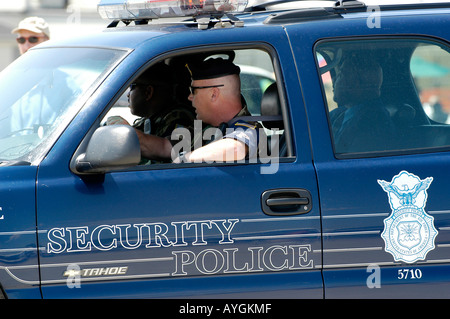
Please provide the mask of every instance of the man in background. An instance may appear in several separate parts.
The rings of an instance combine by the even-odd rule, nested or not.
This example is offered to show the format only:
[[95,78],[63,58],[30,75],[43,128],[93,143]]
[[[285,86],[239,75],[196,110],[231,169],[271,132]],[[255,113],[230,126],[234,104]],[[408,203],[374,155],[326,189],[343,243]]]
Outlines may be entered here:
[[20,22],[17,28],[13,29],[11,33],[17,35],[16,42],[17,40],[19,50],[21,55],[28,51],[31,48],[37,45],[50,39],[50,35],[49,26],[47,22],[43,19],[38,17],[28,17],[21,21]]
[[[71,80],[67,73],[60,69],[56,69],[49,72],[44,66],[40,65],[39,61],[34,61],[35,66],[34,71],[40,74],[40,79],[36,79],[31,82],[33,86],[26,89],[23,94],[11,107],[11,114],[10,131],[15,135],[22,135],[35,134],[46,130],[54,124],[62,110],[66,107],[58,97],[73,94]],[[50,39],[49,25],[44,19],[37,17],[28,17],[21,21],[16,28],[12,30],[12,34],[17,34],[17,41],[20,54],[24,55],[29,49]],[[29,57],[32,59],[31,52],[21,58]]]

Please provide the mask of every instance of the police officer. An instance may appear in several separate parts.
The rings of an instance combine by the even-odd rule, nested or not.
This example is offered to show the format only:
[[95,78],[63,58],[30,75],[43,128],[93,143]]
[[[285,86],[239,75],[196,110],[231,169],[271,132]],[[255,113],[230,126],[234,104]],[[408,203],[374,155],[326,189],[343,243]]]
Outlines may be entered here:
[[[131,85],[128,95],[129,105],[131,113],[142,118],[137,119],[132,126],[135,127],[140,141],[145,141],[149,135],[164,138],[168,138],[174,129],[182,127],[191,128],[194,120],[194,113],[191,106],[178,104],[174,97],[174,80],[171,68],[162,62],[150,68],[133,83]],[[130,125],[127,121],[119,116],[114,116],[107,119],[107,125],[120,124]],[[168,160],[164,157],[146,157],[144,154],[143,158],[158,160]]]
[[[208,125],[201,132],[195,132],[193,144],[193,151],[184,154],[174,161],[196,162],[209,161],[225,162],[242,160],[249,157],[255,157],[258,143],[258,130],[256,124],[238,119],[239,117],[250,116],[240,91],[240,68],[230,61],[219,58],[211,58],[196,64],[188,66],[191,73],[192,81],[190,89],[191,93],[188,98],[197,112],[197,119],[201,120]],[[211,143],[205,137],[204,132],[213,127],[218,127],[222,138]],[[197,148],[199,139],[202,139],[202,147]]]

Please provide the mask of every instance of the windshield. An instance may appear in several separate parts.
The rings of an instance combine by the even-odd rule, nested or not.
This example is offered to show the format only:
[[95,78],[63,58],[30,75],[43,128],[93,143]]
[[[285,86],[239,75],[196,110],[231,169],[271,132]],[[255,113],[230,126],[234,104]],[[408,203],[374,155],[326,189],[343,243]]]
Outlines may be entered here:
[[51,48],[31,50],[19,58],[0,74],[0,165],[21,162],[32,163],[42,158],[43,154],[76,114],[102,79],[126,53],[126,51],[94,48]]

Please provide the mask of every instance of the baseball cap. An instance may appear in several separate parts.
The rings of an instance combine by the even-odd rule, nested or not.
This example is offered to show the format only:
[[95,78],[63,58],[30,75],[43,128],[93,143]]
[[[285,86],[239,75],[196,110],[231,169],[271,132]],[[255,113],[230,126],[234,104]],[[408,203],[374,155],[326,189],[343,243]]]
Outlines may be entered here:
[[37,17],[28,17],[21,21],[20,20],[18,27],[12,30],[11,33],[17,33],[21,30],[27,30],[38,34],[42,33],[47,36],[50,37],[49,25],[48,24],[44,19]]

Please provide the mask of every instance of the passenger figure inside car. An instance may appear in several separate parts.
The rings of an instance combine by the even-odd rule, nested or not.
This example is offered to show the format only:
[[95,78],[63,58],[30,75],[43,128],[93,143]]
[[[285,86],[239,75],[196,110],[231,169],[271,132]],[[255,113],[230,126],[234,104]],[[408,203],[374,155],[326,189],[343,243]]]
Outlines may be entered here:
[[[172,69],[162,62],[150,68],[133,83],[130,85],[130,89],[128,95],[128,99],[130,110],[133,115],[140,116],[132,125],[135,129],[140,141],[144,141],[147,135],[153,135],[157,137],[168,138],[170,137],[174,129],[182,127],[189,128],[193,126],[194,116],[194,112],[192,108],[188,103],[182,104],[177,102],[173,96],[174,77]],[[116,124],[129,125],[128,121],[120,116],[112,116],[107,119],[107,125],[112,125]],[[149,159],[144,157],[140,165],[148,163]],[[160,158],[152,158],[160,160]]]
[[339,65],[336,71],[336,76],[333,82],[334,100],[338,104],[338,108],[331,111],[330,116],[334,141],[335,149],[337,153],[344,153],[359,152],[390,149],[389,142],[395,140],[395,127],[386,108],[385,108],[381,99],[381,88],[383,81],[383,72],[379,64],[369,58],[365,59],[358,59],[348,59]]

